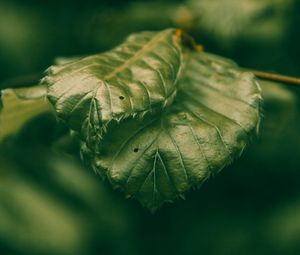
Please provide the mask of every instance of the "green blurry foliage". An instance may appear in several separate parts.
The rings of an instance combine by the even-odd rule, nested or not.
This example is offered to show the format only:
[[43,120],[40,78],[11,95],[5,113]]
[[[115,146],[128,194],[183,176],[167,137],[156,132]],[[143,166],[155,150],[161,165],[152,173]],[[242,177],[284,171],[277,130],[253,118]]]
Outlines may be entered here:
[[[132,252],[130,245],[132,236],[127,234],[132,232],[135,227],[132,223],[134,214],[123,201],[116,197],[91,174],[84,169],[77,159],[70,155],[66,149],[64,153],[59,148],[72,146],[72,153],[76,144],[70,139],[61,146],[56,145],[67,135],[66,130],[63,126],[57,126],[54,115],[48,113],[35,118],[24,127],[22,132],[12,139],[2,141],[0,159],[1,164],[0,177],[0,246],[3,253],[32,254],[89,254],[100,247],[104,252],[116,254],[123,251]],[[123,239],[122,247],[114,245],[114,238]]]
[[191,30],[198,40],[202,40],[209,50],[228,56],[234,59],[244,66],[278,71],[293,75],[299,75],[300,53],[299,49],[300,37],[296,31],[299,26],[299,1],[295,0],[262,0],[264,1],[252,0],[241,1],[231,0],[227,1],[217,0],[212,1],[206,0],[202,1],[194,0],[189,0],[186,5],[187,11],[194,21]]
[[[207,182],[201,190],[188,194],[188,200],[167,205],[154,215],[144,211],[134,200],[124,201],[122,197],[95,178],[94,174],[82,167],[79,159],[69,156],[79,154],[77,144],[63,125],[53,131],[54,118],[50,115],[42,116],[27,125],[21,134],[5,139],[0,146],[0,254],[211,254],[252,254],[299,255],[300,218],[299,159],[299,90],[267,83],[261,85],[264,99],[264,109],[259,138],[245,152],[244,156],[216,178]],[[244,10],[242,18],[237,9],[241,1],[218,1],[223,15],[210,15],[206,25],[197,23],[200,8],[205,14],[214,1],[161,2],[155,1],[156,8],[146,1],[110,1],[110,3],[86,1],[80,4],[68,1],[18,1],[4,1],[0,1],[0,81],[19,75],[38,72],[49,66],[57,55],[70,56],[99,52],[119,43],[129,33],[141,30],[166,28],[174,24],[188,28],[207,49],[236,60],[244,66],[268,69],[299,76],[300,61],[299,40],[299,1],[249,1],[244,1],[257,7]],[[226,20],[231,24],[242,24],[233,37],[225,37],[221,30]],[[226,19],[231,13],[245,21]],[[211,27],[220,34],[212,34]]]
[[0,98],[1,102],[0,109],[0,142],[6,137],[15,134],[19,132],[26,123],[36,116],[37,116],[46,111],[51,111],[50,104],[46,100],[46,87],[42,86],[34,86],[34,87],[14,89],[7,89],[0,91]]

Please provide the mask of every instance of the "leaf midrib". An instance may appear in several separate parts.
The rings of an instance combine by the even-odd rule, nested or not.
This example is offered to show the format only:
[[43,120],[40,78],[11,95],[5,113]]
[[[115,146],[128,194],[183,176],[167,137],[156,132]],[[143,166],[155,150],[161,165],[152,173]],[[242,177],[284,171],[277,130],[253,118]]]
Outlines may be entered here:
[[165,34],[163,33],[159,33],[156,35],[147,43],[130,58],[124,62],[124,63],[117,67],[110,73],[104,76],[103,80],[108,80],[112,78],[118,73],[122,72],[128,66],[136,61],[141,57],[150,51],[155,45],[157,43],[163,38],[165,37]]

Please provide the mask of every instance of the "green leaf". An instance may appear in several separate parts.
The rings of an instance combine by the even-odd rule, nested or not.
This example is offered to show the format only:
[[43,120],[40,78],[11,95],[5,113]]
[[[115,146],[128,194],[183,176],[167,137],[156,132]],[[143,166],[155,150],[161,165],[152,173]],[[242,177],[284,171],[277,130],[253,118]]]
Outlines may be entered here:
[[158,115],[146,115],[144,119],[128,118],[120,124],[114,123],[110,126],[97,147],[93,148],[83,145],[82,150],[94,169],[106,175],[115,188],[120,188],[130,197],[134,197],[153,212],[164,203],[183,196],[189,190],[202,184],[206,179],[219,171],[236,157],[240,155],[251,138],[257,131],[260,119],[259,111],[261,99],[259,86],[251,73],[243,72],[231,61],[207,53],[192,53],[188,57],[182,78],[179,83],[179,91],[173,104]]
[[1,91],[0,110],[0,141],[6,137],[10,135],[16,134],[23,126],[26,123],[33,118],[47,111],[51,111],[51,107],[47,100],[46,95],[46,87],[42,86],[36,86],[32,87],[16,89],[6,89]]
[[261,43],[268,43],[272,44],[280,42],[287,36],[288,24],[284,21],[290,18],[293,6],[293,1],[277,0],[275,5],[273,0],[256,1],[248,0],[242,1],[230,0],[226,1],[220,0],[211,1],[207,0],[202,1],[192,0],[187,0],[187,6],[190,16],[194,18],[194,29],[200,31],[215,41],[229,46],[236,43],[237,39],[243,39],[258,41]]
[[118,122],[124,118],[142,116],[148,112],[160,110],[172,102],[176,93],[176,83],[181,65],[181,48],[179,38],[176,34],[175,29],[168,29],[161,32],[143,32],[131,35],[124,43],[110,51],[90,56],[61,65],[51,67],[44,81],[48,86],[48,98],[53,105],[57,114],[61,119],[65,120],[71,129],[78,131],[89,144],[93,144],[101,139],[108,123],[113,121]]

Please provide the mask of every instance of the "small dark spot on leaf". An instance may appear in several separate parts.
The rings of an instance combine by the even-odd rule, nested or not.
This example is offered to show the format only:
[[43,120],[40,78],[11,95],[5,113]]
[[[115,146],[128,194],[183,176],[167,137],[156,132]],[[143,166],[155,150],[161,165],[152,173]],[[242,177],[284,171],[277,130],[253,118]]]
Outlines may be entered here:
[[119,99],[124,100],[126,98],[123,96],[119,96]]
[[140,150],[137,148],[136,148],[132,151],[137,152]]
[[187,119],[187,115],[184,113],[179,113],[179,117],[182,119]]

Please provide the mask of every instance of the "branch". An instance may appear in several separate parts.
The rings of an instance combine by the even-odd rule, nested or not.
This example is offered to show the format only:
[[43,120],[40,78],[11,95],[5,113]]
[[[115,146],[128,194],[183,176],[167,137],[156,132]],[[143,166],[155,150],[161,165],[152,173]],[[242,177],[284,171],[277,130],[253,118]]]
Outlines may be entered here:
[[292,77],[279,74],[271,73],[255,70],[250,70],[256,77],[261,79],[274,81],[284,83],[289,85],[300,86],[300,78]]

